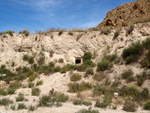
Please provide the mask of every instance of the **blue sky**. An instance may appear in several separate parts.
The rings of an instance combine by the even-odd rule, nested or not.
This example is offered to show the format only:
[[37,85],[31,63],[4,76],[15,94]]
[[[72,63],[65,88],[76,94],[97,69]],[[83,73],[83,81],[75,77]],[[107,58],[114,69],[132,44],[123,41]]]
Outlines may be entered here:
[[122,5],[128,2],[135,1],[137,0],[0,0],[0,32],[2,32],[8,30],[13,30],[17,32],[21,30],[27,29],[31,32],[33,33],[37,31],[43,31],[48,29],[52,27],[57,28],[68,28],[66,29],[73,28],[83,28],[83,29],[96,26],[106,17],[106,13],[120,5]]

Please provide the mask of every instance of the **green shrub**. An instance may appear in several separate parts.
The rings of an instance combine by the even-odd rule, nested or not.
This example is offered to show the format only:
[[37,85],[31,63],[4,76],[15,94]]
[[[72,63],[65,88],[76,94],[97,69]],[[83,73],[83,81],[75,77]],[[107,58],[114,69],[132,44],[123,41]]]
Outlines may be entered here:
[[45,96],[47,95],[43,96],[42,96],[39,101],[39,106],[43,106],[47,107],[51,106],[52,103],[50,102],[52,101],[50,96]]
[[149,50],[150,48],[150,38],[145,39],[143,42],[142,40],[142,44],[144,48]]
[[84,74],[89,75],[93,75],[94,73],[93,69],[92,68],[88,68],[87,70],[86,68],[86,73]]
[[0,99],[0,105],[4,105],[5,106],[13,103],[13,101],[8,99],[9,98],[3,98],[5,99]]
[[79,74],[73,74],[72,76],[71,74],[70,80],[75,82],[81,80],[81,75]]
[[140,56],[141,54],[142,56],[143,50],[142,44],[138,41],[139,42],[132,43],[129,47],[124,49],[122,55],[123,59],[125,60],[127,64],[131,64],[130,63],[138,61],[138,60]]
[[66,102],[68,100],[68,96],[63,94],[62,92],[62,94],[58,94],[56,97],[56,101],[59,102]]
[[10,34],[8,35],[12,36],[14,35],[12,34],[16,32],[14,31],[9,30],[2,33],[3,34]]
[[16,108],[16,106],[15,105],[11,105],[10,109],[15,110]]
[[36,82],[36,86],[42,85],[43,83],[43,81],[41,80]]
[[29,57],[28,60],[29,64],[33,64],[34,62],[34,58],[33,57]]
[[84,53],[83,57],[81,58],[83,58],[83,62],[88,61],[86,60],[91,60],[92,56],[93,55],[89,52],[85,52],[87,53]]
[[146,110],[150,110],[150,101],[149,101],[145,103],[144,108]]
[[144,67],[149,68],[150,66],[150,58],[149,60],[150,56],[150,48],[146,54],[145,58],[141,61],[141,65]]
[[134,80],[133,75],[133,71],[131,69],[128,69],[124,70],[122,74],[121,73],[122,78],[128,81],[129,82],[133,81]]
[[20,31],[19,34],[24,34],[25,36],[29,36],[30,34],[31,33],[27,30],[23,30],[25,31]]
[[54,51],[52,49],[50,52],[50,57],[53,57]]
[[45,56],[41,56],[38,61],[37,61],[39,66],[46,64],[45,63]]
[[30,83],[31,82],[34,81],[36,76],[35,75],[31,75],[29,78]]
[[59,31],[58,35],[61,36],[63,34],[63,30]]
[[95,107],[102,108],[106,108],[109,104],[110,106],[110,104],[112,100],[111,98],[105,97],[103,101],[103,102],[96,101]]
[[142,86],[142,85],[146,79],[147,74],[145,73],[147,72],[144,72],[136,76],[137,78],[137,84],[138,86]]
[[9,86],[9,88],[18,89],[21,87],[21,83],[17,81],[16,82],[12,82]]
[[87,90],[92,88],[92,85],[90,83],[86,82],[81,82],[83,83],[78,84],[80,83],[72,83],[68,84],[69,88],[69,91],[75,93],[75,92]]
[[78,100],[74,100],[73,103],[75,105],[83,105],[88,106],[92,105],[92,103],[88,101]]
[[146,100],[149,98],[149,90],[146,88],[144,88],[141,93],[141,95],[145,101]]
[[12,88],[8,88],[7,91],[8,95],[9,93],[10,95],[15,93],[16,89]]
[[0,95],[6,96],[7,95],[7,91],[3,90],[5,89],[0,89]]
[[110,68],[111,66],[110,62],[106,60],[103,60],[97,64],[97,71],[104,71]]
[[38,88],[33,88],[32,91],[32,96],[39,96],[40,94],[40,89]]
[[33,88],[34,87],[34,83],[30,82],[29,82],[28,86],[29,88]]
[[60,72],[63,73],[67,73],[65,72],[75,70],[75,66],[73,65],[68,64],[66,65],[65,66],[61,68]]
[[81,100],[74,100],[73,103],[75,105],[82,105],[83,103],[83,101]]
[[94,110],[88,109],[89,110],[85,109],[83,109],[75,113],[99,113],[99,111],[98,110]]
[[35,106],[31,106],[33,105],[29,106],[29,111],[34,111],[36,109]]
[[72,32],[68,32],[68,34],[72,36],[74,34]]
[[109,30],[102,30],[101,33],[102,34],[108,35],[108,34],[112,32]]
[[95,86],[93,91],[93,95],[97,95],[98,96],[103,95],[112,97],[115,90],[114,88],[110,87],[105,87],[100,85],[96,85],[98,86]]
[[117,54],[111,54],[113,55],[108,55],[103,58],[103,59],[108,61],[111,62],[115,61],[118,57]]
[[84,66],[85,70],[90,67],[93,67],[94,65],[92,61],[90,60],[86,60],[85,63],[84,61],[82,65]]
[[16,102],[20,101],[24,101],[25,99],[23,94],[21,93],[20,92],[17,98],[16,96]]
[[123,110],[129,112],[135,112],[137,108],[136,107],[135,102],[131,101],[126,101],[123,107]]
[[64,61],[61,57],[58,61],[59,63],[63,63]]
[[28,55],[24,55],[23,58],[24,61],[28,61],[29,56]]
[[25,104],[18,104],[18,110],[27,109]]
[[101,73],[98,73],[94,75],[94,79],[97,81],[101,81],[105,78],[105,74],[104,76],[103,72],[99,72]]

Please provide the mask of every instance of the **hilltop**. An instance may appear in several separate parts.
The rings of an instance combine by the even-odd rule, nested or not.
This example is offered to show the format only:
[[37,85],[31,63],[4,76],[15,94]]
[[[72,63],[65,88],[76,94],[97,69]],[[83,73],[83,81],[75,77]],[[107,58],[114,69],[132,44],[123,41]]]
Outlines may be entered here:
[[106,18],[95,28],[103,30],[108,29],[119,29],[123,27],[129,26],[133,26],[131,25],[138,23],[150,22],[150,0],[136,0],[138,1],[134,2],[127,3],[116,8],[111,11],[108,12]]

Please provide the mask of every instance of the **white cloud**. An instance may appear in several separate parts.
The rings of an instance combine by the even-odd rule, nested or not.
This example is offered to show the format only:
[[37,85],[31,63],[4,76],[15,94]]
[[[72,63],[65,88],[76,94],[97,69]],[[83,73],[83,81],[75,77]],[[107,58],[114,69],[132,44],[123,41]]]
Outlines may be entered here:
[[61,0],[56,0],[58,1],[52,0],[28,0],[24,1],[20,0],[11,0],[12,2],[22,5],[27,6],[38,10],[42,10],[52,7],[50,6],[55,6],[61,3],[63,1]]

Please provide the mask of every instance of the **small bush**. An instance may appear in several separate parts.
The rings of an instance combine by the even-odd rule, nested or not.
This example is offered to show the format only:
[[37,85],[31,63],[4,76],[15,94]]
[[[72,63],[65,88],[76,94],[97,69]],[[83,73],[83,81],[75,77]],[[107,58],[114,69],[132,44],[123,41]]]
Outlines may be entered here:
[[0,105],[4,105],[5,106],[13,103],[13,101],[8,99],[9,98],[3,98],[5,99],[0,99]]
[[63,33],[62,29],[61,32],[60,30],[58,34],[60,37]]
[[68,64],[66,65],[65,66],[61,68],[60,72],[62,73],[66,73],[67,71],[71,71],[76,69],[77,68],[73,65]]
[[124,70],[122,74],[121,73],[122,78],[128,81],[129,82],[133,81],[133,71],[130,69],[126,69],[128,70]]
[[50,57],[53,57],[54,51],[52,50],[50,50]]
[[135,42],[137,43],[132,43],[129,47],[124,49],[122,55],[123,59],[125,60],[127,64],[131,64],[130,63],[138,61],[139,57],[143,52],[143,48],[141,43],[139,42]]
[[29,88],[33,88],[34,87],[34,83],[30,82],[29,82],[28,86]]
[[97,64],[97,71],[104,71],[108,69],[110,68],[108,67],[111,67],[110,61],[109,63],[107,60],[103,60]]
[[136,110],[136,106],[134,102],[132,101],[126,101],[123,107],[123,110],[129,112],[135,112]]
[[83,101],[83,105],[88,106],[92,105],[92,103],[88,101]]
[[40,94],[40,89],[38,88],[33,88],[32,91],[32,96],[39,96]]
[[70,80],[75,82],[81,80],[81,75],[77,74],[73,74],[70,78]]
[[87,53],[84,53],[83,58],[83,62],[88,61],[86,60],[91,60],[92,56],[93,55],[89,52],[85,52]]
[[38,61],[38,65],[40,66],[44,64],[45,64],[45,56],[41,56]]
[[5,89],[0,89],[0,95],[6,96],[7,95],[7,91],[3,90]]
[[43,81],[41,80],[36,82],[36,86],[42,85],[43,83]]
[[28,60],[29,64],[33,64],[34,62],[34,58],[33,57],[29,57]]
[[93,75],[94,73],[92,68],[88,68],[87,70],[86,68],[86,73],[84,74],[89,75]]
[[73,33],[72,32],[68,32],[69,35],[73,36]]
[[137,84],[138,86],[142,86],[142,85],[146,79],[147,74],[145,73],[147,72],[142,72],[144,73],[139,74],[135,77],[137,77]]
[[83,101],[81,100],[74,100],[73,103],[75,105],[82,105],[83,103]]
[[29,106],[29,111],[34,111],[36,109],[35,106],[31,106],[33,105]]
[[150,110],[150,101],[149,101],[145,103],[144,108],[146,110]]
[[23,94],[21,93],[20,92],[17,98],[16,96],[16,100],[17,102],[20,101],[24,101],[25,99]]
[[109,30],[102,30],[101,33],[102,34],[108,35],[108,34],[112,32]]
[[29,78],[29,82],[30,82],[34,81],[36,76],[35,75],[31,75]]
[[141,95],[145,101],[146,100],[149,98],[149,90],[146,88],[144,88],[141,93]]
[[16,82],[12,82],[9,86],[9,88],[18,89],[21,87],[21,82],[20,84],[17,80]]
[[62,94],[58,94],[56,97],[56,101],[59,102],[66,102],[68,100],[68,96],[63,94],[62,92]]
[[111,98],[105,97],[103,101],[103,102],[96,101],[95,107],[104,108],[106,108],[109,104],[110,106],[111,100]]
[[43,106],[47,107],[51,106],[51,101],[52,101],[50,96],[45,96],[47,95],[43,96],[42,96],[39,101],[39,106]]
[[145,39],[147,40],[142,41],[142,44],[144,48],[149,50],[150,48],[150,38]]
[[61,57],[58,61],[59,63],[63,63],[64,61]]
[[10,31],[6,31],[1,34],[10,34],[8,35],[13,36],[13,32],[14,33],[16,32],[9,30]]
[[27,30],[23,30],[25,31],[20,31],[19,34],[24,34],[25,36],[29,36],[30,34],[31,33]]
[[105,77],[105,75],[101,72],[99,73],[94,75],[94,79],[97,81],[102,81]]
[[68,84],[69,88],[69,91],[75,93],[75,92],[87,90],[92,88],[92,85],[90,83],[86,82],[81,82],[83,83],[78,84],[80,83],[72,83]]
[[99,113],[99,111],[98,110],[94,110],[88,109],[89,110],[85,109],[83,109],[75,113]]
[[18,104],[18,110],[27,109],[25,104]]
[[16,89],[12,88],[8,88],[7,91],[7,93],[11,95],[15,93]]

